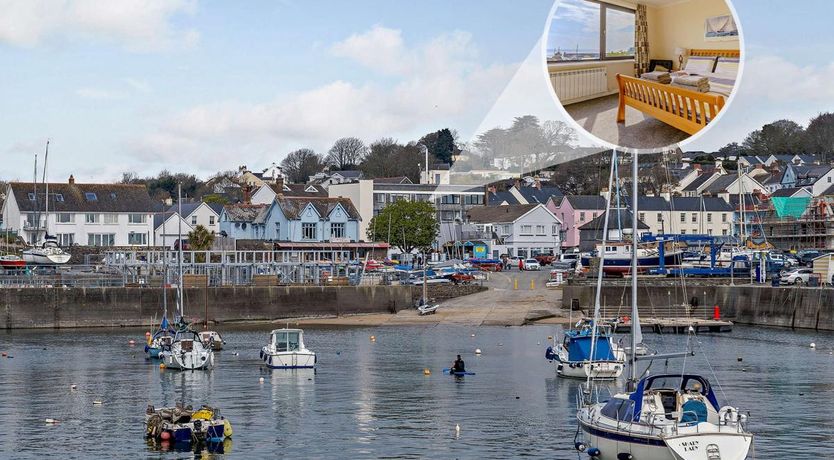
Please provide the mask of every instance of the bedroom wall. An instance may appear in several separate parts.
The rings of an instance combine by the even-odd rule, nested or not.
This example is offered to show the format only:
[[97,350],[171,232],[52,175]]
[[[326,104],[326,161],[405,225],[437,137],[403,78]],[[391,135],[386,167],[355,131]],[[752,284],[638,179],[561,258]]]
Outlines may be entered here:
[[673,54],[675,47],[717,49],[739,49],[739,40],[721,41],[705,41],[704,36],[704,21],[708,17],[730,14],[730,9],[724,0],[691,0],[658,7],[647,7],[647,17],[649,32],[649,54],[652,59],[673,59],[677,67],[677,62]]

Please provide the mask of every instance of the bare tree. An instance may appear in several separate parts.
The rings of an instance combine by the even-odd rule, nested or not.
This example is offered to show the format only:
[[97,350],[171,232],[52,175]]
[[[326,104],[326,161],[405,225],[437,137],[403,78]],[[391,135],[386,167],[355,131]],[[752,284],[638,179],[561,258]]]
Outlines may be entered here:
[[328,152],[326,159],[326,163],[340,170],[345,170],[355,168],[361,162],[367,151],[365,144],[360,139],[353,137],[345,137],[337,140]]
[[320,155],[316,154],[313,150],[307,148],[303,148],[292,152],[281,162],[281,166],[290,182],[295,183],[306,183],[309,177],[321,171],[324,167],[324,163]]

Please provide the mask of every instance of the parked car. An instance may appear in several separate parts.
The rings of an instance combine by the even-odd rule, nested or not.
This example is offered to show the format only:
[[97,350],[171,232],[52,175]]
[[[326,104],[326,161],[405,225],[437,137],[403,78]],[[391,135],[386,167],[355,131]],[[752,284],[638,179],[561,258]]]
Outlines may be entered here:
[[797,255],[802,265],[807,267],[811,267],[814,259],[824,254],[823,252],[818,250],[806,250],[804,251],[800,251]]
[[526,270],[533,270],[537,271],[541,269],[541,266],[537,260],[533,258],[528,258],[523,261],[523,269]]
[[786,272],[780,277],[780,282],[786,284],[808,284],[810,277],[813,273],[813,270],[809,268],[796,268],[798,269],[793,269]]
[[795,267],[801,264],[799,260],[794,254],[788,253],[784,253],[783,255],[785,262],[786,267]]

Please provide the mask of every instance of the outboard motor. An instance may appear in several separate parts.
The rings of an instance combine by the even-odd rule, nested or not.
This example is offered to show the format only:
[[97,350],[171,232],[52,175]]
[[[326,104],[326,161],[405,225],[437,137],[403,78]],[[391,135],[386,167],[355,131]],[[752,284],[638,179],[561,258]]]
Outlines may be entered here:
[[548,346],[545,353],[545,358],[550,361],[555,360],[557,356],[556,355],[551,346]]

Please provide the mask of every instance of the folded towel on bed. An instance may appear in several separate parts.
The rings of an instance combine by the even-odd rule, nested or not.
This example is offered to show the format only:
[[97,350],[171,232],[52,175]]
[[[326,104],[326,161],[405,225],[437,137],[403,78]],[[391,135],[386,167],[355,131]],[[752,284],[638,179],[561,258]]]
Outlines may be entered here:
[[700,92],[705,93],[710,91],[710,87],[709,83],[703,86],[692,86],[680,84],[673,80],[670,86],[685,89],[692,91]]
[[709,91],[709,80],[707,77],[694,75],[685,75],[683,76],[677,76],[672,79],[672,83],[677,86],[685,87],[689,87],[689,89],[693,89],[701,92],[705,92]]
[[644,73],[641,76],[642,79],[644,79],[661,83],[666,84],[671,83],[672,79],[669,72],[655,71]]

